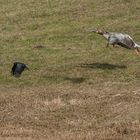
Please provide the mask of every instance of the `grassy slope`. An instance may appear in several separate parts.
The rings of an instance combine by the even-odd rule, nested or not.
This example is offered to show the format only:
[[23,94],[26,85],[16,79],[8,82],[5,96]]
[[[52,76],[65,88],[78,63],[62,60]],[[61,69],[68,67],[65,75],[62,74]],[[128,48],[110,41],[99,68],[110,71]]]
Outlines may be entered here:
[[[140,61],[140,56],[135,56],[133,52],[122,48],[105,48],[106,42],[103,38],[97,35],[85,32],[89,28],[100,28],[109,31],[115,31],[129,33],[136,41],[140,41],[139,32],[140,25],[139,20],[140,4],[139,0],[132,2],[128,0],[104,1],[106,0],[60,0],[42,0],[38,1],[32,0],[0,0],[1,9],[0,10],[0,38],[0,64],[0,103],[1,137],[12,139],[26,138],[33,139],[43,138],[54,139],[108,139],[129,139],[140,136],[139,128],[140,122],[139,103]],[[30,71],[25,71],[19,79],[16,79],[9,74],[13,61],[20,61],[29,65]],[[39,44],[47,47],[40,49],[35,49],[32,47]]]

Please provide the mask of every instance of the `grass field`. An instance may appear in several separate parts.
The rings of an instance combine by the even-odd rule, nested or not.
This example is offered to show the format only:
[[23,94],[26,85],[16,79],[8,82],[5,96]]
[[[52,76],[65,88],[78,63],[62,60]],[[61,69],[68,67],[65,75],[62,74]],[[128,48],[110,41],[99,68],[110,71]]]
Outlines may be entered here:
[[[140,139],[140,55],[136,55],[133,51],[121,48],[106,47],[106,40],[100,36],[86,31],[87,29],[92,28],[103,29],[107,31],[123,32],[132,36],[138,44],[140,41],[140,0],[133,1],[129,0],[116,0],[112,1],[106,0],[38,0],[0,0],[0,62],[0,140],[47,140],[135,140]],[[24,71],[20,78],[13,77],[10,73],[14,61],[19,61],[28,65],[30,71]],[[41,45],[46,46],[43,48],[33,48],[37,45]]]

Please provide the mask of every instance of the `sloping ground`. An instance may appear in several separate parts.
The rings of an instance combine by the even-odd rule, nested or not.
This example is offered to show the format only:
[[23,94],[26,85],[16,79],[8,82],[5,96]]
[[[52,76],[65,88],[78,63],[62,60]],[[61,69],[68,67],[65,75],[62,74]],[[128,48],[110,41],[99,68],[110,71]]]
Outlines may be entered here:
[[[140,26],[140,1],[120,0],[111,1],[103,0],[46,0],[23,0],[0,0],[0,53],[0,139],[7,140],[28,140],[37,139],[64,140],[90,140],[94,139],[127,140],[140,139],[140,65],[140,55],[136,55],[131,51],[121,48],[105,48],[106,42],[103,38],[98,35],[92,34],[85,31],[89,28],[100,28],[109,31],[116,31],[130,34],[137,43],[140,38],[139,30]],[[20,61],[26,63],[30,70],[24,71],[20,78],[12,77],[10,73],[13,61]],[[36,44],[44,46],[43,48],[35,48]]]

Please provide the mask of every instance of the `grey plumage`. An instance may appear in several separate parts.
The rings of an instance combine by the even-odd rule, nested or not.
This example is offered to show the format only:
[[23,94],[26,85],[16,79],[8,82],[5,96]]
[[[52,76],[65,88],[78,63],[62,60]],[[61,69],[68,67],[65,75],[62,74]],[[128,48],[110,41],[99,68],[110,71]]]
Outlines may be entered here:
[[114,45],[118,45],[125,48],[130,49],[137,49],[135,50],[139,51],[140,45],[136,44],[132,38],[127,34],[120,33],[114,32],[107,32],[99,30],[90,30],[90,32],[94,32],[103,36],[108,42],[107,46],[111,45],[116,46]]

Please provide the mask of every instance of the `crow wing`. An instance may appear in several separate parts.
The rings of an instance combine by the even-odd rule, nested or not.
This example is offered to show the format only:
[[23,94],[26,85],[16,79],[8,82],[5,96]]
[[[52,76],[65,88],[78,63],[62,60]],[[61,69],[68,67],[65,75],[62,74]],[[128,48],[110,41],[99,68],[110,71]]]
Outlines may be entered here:
[[17,65],[17,63],[14,63],[14,64],[11,71],[11,72],[13,76]]

